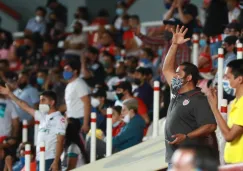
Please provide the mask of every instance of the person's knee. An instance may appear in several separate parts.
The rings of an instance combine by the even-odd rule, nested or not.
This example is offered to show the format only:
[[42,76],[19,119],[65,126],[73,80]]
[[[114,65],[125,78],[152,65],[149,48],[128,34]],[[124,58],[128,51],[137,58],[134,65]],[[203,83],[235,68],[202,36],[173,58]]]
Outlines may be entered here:
[[8,164],[12,164],[12,157],[11,156],[7,156],[5,159],[5,163]]

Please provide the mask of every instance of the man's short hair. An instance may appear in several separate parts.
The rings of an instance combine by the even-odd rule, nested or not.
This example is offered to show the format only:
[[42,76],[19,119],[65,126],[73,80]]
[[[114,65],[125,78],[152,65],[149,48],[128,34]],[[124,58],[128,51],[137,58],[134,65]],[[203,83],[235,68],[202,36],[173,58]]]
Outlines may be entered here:
[[105,56],[109,57],[113,63],[114,62],[116,61],[114,56],[110,53],[108,51],[104,51],[103,54]]
[[134,110],[135,114],[138,110],[138,103],[137,99],[133,98],[129,99],[128,99],[123,102],[124,107],[125,106],[130,110]]
[[180,66],[184,66],[184,69],[183,69],[186,75],[186,76],[191,75],[192,77],[192,81],[196,87],[196,85],[197,85],[199,77],[199,71],[196,65],[193,64],[189,62],[182,62],[184,63],[180,64]]
[[95,55],[99,55],[99,50],[96,48],[92,46],[89,46],[87,49],[87,51]]
[[143,50],[146,54],[147,53],[148,56],[152,58],[154,57],[154,53],[152,49],[150,48],[143,48]]
[[232,69],[232,73],[236,79],[238,76],[243,76],[243,59],[237,59],[239,60],[234,60],[228,63],[227,66],[228,67]]
[[132,95],[132,87],[131,83],[127,81],[122,81],[124,82],[120,82],[116,85],[114,87],[115,90],[119,88],[124,90],[125,92],[127,90],[129,93],[130,94]]
[[47,12],[45,8],[41,6],[40,6],[36,8],[36,11],[42,11],[44,15],[45,16]]
[[41,96],[44,96],[50,99],[50,100],[54,100],[55,104],[53,105],[56,105],[57,101],[57,96],[55,92],[53,91],[47,90],[49,91],[45,91],[41,93]]
[[131,15],[130,18],[136,20],[140,23],[140,17],[137,15]]
[[81,69],[81,64],[80,60],[73,58],[69,58],[71,59],[67,59],[64,66],[65,66],[69,65],[72,69],[73,70],[77,70],[78,75],[79,74]]

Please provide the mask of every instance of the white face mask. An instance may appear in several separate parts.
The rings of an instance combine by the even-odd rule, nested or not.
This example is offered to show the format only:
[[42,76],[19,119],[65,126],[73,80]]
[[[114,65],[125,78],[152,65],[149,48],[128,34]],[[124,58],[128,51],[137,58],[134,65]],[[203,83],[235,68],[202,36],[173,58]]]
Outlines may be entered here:
[[113,128],[118,126],[121,122],[122,121],[118,121],[113,124]]
[[92,97],[91,99],[91,103],[92,107],[97,108],[100,104],[100,103],[99,99],[95,98]]
[[40,16],[36,16],[35,19],[37,22],[41,22],[43,19],[44,18]]
[[46,114],[50,111],[50,109],[49,105],[45,104],[39,104],[39,111]]
[[123,119],[123,120],[125,123],[129,123],[130,121],[130,115],[128,114],[126,114]]

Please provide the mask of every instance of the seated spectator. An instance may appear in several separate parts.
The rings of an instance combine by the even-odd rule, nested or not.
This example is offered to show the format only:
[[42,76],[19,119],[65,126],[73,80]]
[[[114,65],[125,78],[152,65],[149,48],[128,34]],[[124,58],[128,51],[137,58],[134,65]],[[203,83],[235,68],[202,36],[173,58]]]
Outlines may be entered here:
[[44,36],[44,35],[46,31],[46,24],[45,20],[46,12],[45,8],[41,7],[37,7],[36,11],[35,12],[36,17],[35,15],[35,17],[30,19],[27,24],[25,30],[25,35],[30,35],[37,32],[38,33],[43,36]]
[[143,48],[140,56],[139,65],[140,66],[145,68],[149,68],[154,69],[153,62],[154,57],[154,53],[153,53],[152,49],[148,48]]
[[102,46],[102,49],[101,47],[100,52],[102,52],[106,51],[110,53],[110,54],[114,56],[116,55],[116,51],[118,50],[116,46],[115,45],[113,38],[113,35],[110,33],[112,32],[106,31],[102,34],[100,42]]
[[146,80],[145,73],[146,75],[146,69],[141,67],[140,67],[136,70],[135,74],[135,78],[134,83],[135,84],[139,87],[133,91],[134,95],[134,96],[140,98],[145,103],[147,108],[149,111],[152,110],[153,106],[153,90],[151,86]]
[[133,96],[132,92],[132,88],[131,83],[130,83],[127,81],[124,82],[121,82],[117,85],[115,86],[116,94],[116,99],[115,106],[122,106],[122,105],[125,100],[132,99],[132,98],[136,99],[138,103],[138,107],[137,112],[143,118],[147,125],[150,121],[148,115],[148,111],[146,106],[143,101],[139,98]]
[[96,120],[97,126],[97,128],[103,130],[101,131],[106,132],[106,111],[109,107],[113,106],[113,103],[107,100],[107,97],[105,89],[103,87],[101,88],[95,88],[93,91],[91,100],[92,110],[92,111],[96,113],[97,121]]
[[86,38],[82,33],[82,31],[83,27],[81,23],[77,21],[73,26],[73,33],[67,37],[64,43],[65,53],[65,57],[68,58],[73,58],[80,59],[80,55],[83,49],[85,48],[86,44]]
[[86,153],[84,144],[81,139],[79,133],[80,135],[80,126],[81,128],[80,119],[68,118],[68,124],[66,130],[65,140],[64,147],[64,151],[61,158],[62,158],[62,164],[63,170],[71,170],[82,166],[88,163],[89,161],[89,159],[87,153]]
[[172,163],[168,168],[169,170],[178,171],[188,171],[199,170],[212,171],[216,171],[218,170],[219,162],[217,154],[217,152],[213,149],[207,146],[201,145],[183,145],[185,146],[181,146],[178,150],[177,149],[173,155],[172,159]]
[[115,63],[116,63],[115,59],[113,55],[106,51],[105,50],[102,54],[102,56],[103,56],[101,60],[102,60],[102,62],[105,72],[106,76],[105,80],[106,84],[111,78],[115,76]]
[[116,14],[116,18],[114,22],[114,25],[117,30],[120,30],[122,27],[122,18],[125,14],[126,16],[127,11],[127,7],[125,3],[123,2],[119,2],[117,3]]
[[94,85],[93,87],[96,85],[103,85],[105,77],[105,73],[103,65],[99,62],[98,58],[99,52],[99,50],[91,46],[86,49],[86,53],[81,57],[81,61],[82,67],[81,66],[82,74],[82,75],[85,80],[87,80],[91,81]]
[[112,136],[114,137],[118,135],[121,131],[121,130],[125,125],[124,121],[123,123],[121,112],[122,108],[121,106],[115,106],[113,107],[112,120]]
[[119,134],[117,136],[113,137],[112,141],[113,149],[118,152],[124,150],[140,143],[142,140],[145,127],[145,122],[141,117],[141,116],[137,114],[138,107],[138,103],[136,99],[130,98],[132,99],[125,100],[123,103],[122,112],[123,120],[126,124]]

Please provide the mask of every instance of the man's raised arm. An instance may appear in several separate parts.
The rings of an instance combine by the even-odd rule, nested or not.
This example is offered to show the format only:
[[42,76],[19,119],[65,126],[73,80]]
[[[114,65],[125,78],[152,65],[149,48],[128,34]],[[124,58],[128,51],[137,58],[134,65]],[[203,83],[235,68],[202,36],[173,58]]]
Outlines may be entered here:
[[171,81],[175,74],[175,66],[176,56],[177,50],[179,45],[184,43],[191,39],[188,39],[190,38],[184,39],[184,37],[188,29],[184,29],[184,27],[183,25],[180,29],[178,25],[175,32],[173,29],[171,30],[173,34],[172,43],[172,44],[165,58],[165,62],[164,62],[162,71],[169,85],[171,85]]
[[34,117],[35,109],[30,107],[26,102],[18,98],[12,93],[7,85],[5,86],[7,87],[0,86],[0,94],[2,94],[8,96],[9,96],[9,98],[15,102],[20,108],[28,113]]

